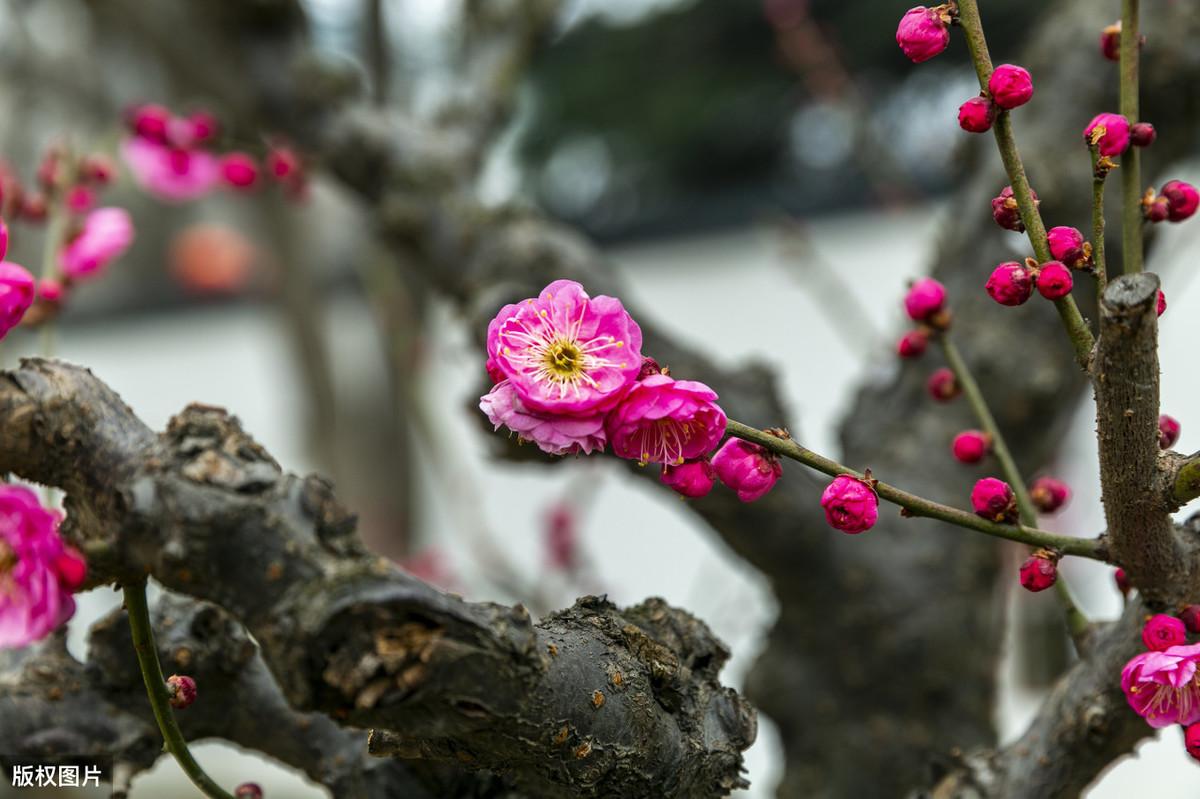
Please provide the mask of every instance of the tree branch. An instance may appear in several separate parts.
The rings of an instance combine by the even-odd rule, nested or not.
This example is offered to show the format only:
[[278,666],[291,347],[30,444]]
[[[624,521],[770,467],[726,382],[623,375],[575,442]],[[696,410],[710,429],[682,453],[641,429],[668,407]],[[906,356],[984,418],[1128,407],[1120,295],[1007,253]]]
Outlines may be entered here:
[[191,405],[155,438],[108,387],[81,368],[34,359],[0,379],[0,470],[68,490],[65,534],[78,543],[111,547],[110,572],[97,578],[126,580],[149,573],[168,588],[219,604],[248,628],[291,706],[325,713],[344,725],[377,727],[400,737],[408,756],[455,762],[501,773],[530,796],[720,796],[743,784],[740,754],[755,738],[754,712],[744,700],[716,680],[729,654],[700,621],[655,599],[622,611],[602,599],[586,598],[534,625],[523,608],[469,603],[440,593],[363,550],[354,535],[354,518],[339,505],[326,481],[283,474],[269,455],[222,410]]

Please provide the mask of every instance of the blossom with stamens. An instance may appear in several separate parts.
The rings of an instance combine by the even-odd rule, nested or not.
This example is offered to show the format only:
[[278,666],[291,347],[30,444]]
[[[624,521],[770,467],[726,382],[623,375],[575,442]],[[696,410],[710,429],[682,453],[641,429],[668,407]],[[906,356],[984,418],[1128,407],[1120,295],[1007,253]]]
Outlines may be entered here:
[[0,649],[25,646],[43,638],[70,618],[76,610],[72,592],[82,584],[86,576],[86,564],[78,553],[64,544],[58,533],[59,514],[42,506],[33,492],[23,487],[0,484]]
[[605,296],[590,297],[579,283],[559,279],[545,288],[537,297],[503,307],[488,327],[487,352],[497,369],[508,379],[525,409],[539,413],[590,417],[617,404],[633,386],[642,367],[642,331],[617,299]]
[[561,455],[577,453],[589,454],[594,451],[603,451],[606,441],[604,426],[605,414],[601,411],[588,416],[570,416],[541,413],[527,409],[509,380],[502,380],[480,399],[479,405],[497,430],[504,425],[521,439],[535,443],[543,452],[554,455]]
[[605,427],[614,454],[643,463],[681,464],[685,461],[701,457],[713,449],[723,437],[727,421],[724,411],[716,404],[717,394],[709,387],[696,381],[678,380],[659,373],[640,380],[608,415]]
[[1154,728],[1163,728],[1176,724],[1189,725],[1200,722],[1200,682],[1197,678],[1197,664],[1200,659],[1200,644],[1172,646],[1164,651],[1151,651],[1140,654],[1131,659],[1122,670],[1121,685],[1130,706]]

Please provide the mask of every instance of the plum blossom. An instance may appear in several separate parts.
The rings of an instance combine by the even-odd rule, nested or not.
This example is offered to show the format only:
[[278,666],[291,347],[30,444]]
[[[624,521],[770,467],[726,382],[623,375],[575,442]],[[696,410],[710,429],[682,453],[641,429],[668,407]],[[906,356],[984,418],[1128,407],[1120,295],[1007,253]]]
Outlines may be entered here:
[[542,413],[590,417],[617,404],[634,384],[642,365],[640,328],[618,300],[607,296],[590,297],[579,283],[560,279],[550,284],[535,298],[504,306],[488,326],[487,353],[495,368],[508,379],[525,409]]
[[525,406],[510,380],[504,380],[494,386],[490,392],[482,397],[479,406],[498,430],[502,425],[517,434],[520,439],[532,442],[544,452],[554,455],[577,453],[589,454],[594,451],[603,451],[606,441],[603,412],[584,417],[547,414],[531,411]]
[[114,207],[104,207],[91,212],[85,217],[81,230],[59,252],[59,265],[64,275],[71,280],[76,281],[97,275],[110,263],[126,251],[134,239],[134,230],[131,216],[125,209]]
[[136,181],[149,192],[166,201],[179,202],[195,199],[208,193],[217,186],[222,176],[220,163],[215,155],[203,150],[173,146],[140,136],[127,140],[122,147],[124,157]]
[[821,498],[821,505],[825,512],[827,523],[836,529],[851,534],[857,534],[872,528],[878,519],[878,498],[872,485],[866,480],[844,474],[835,478],[825,489]]
[[1122,670],[1121,685],[1130,706],[1154,728],[1164,728],[1175,724],[1190,725],[1200,721],[1200,681],[1196,680],[1197,662],[1200,658],[1200,644],[1172,646],[1164,651],[1144,652],[1131,659]]
[[43,638],[74,615],[75,605],[71,592],[82,584],[86,576],[86,564],[77,552],[65,545],[58,533],[59,514],[42,507],[33,491],[18,486],[0,485],[0,649],[25,646]]
[[668,464],[663,464],[660,481],[665,485],[671,488],[684,497],[695,498],[707,495],[712,489],[716,476],[716,472],[710,463],[704,459],[699,459],[676,465]]
[[724,411],[716,404],[717,394],[709,387],[696,381],[676,380],[664,374],[657,374],[638,381],[607,417],[605,427],[614,454],[643,463],[681,464],[688,460],[699,458],[714,448],[724,435],[727,420]]
[[3,261],[0,265],[0,340],[12,329],[17,326],[35,300],[35,284],[33,276],[23,267],[13,262]]
[[712,458],[712,466],[722,483],[735,491],[741,502],[753,502],[768,493],[782,475],[782,467],[777,457],[761,445],[731,437]]

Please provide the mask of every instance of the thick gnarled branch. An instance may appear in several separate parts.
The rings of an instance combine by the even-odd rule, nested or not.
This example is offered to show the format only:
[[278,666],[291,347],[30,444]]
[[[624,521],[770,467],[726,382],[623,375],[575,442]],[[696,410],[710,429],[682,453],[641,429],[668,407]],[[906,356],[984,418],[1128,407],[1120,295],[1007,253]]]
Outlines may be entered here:
[[438,592],[364,551],[354,535],[354,518],[339,505],[325,480],[288,475],[222,410],[194,405],[175,418],[164,435],[153,437],[111,390],[84,369],[33,359],[0,381],[0,470],[69,489],[67,533],[91,551],[109,550],[101,565],[109,579],[130,580],[149,573],[168,588],[218,604],[244,624],[261,646],[264,660],[293,708],[323,712],[344,725],[378,727],[400,741],[407,756],[451,761],[500,773],[529,796],[720,796],[741,785],[741,754],[756,734],[753,709],[716,678],[729,654],[700,621],[655,599],[623,611],[601,599],[589,598],[534,625],[524,608],[467,602]]

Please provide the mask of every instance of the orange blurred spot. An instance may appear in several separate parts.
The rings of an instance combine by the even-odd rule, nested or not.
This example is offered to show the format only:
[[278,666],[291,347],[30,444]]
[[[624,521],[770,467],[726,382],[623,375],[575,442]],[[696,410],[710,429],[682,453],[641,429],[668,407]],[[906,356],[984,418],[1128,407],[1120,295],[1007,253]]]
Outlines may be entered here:
[[176,236],[170,246],[169,261],[172,275],[187,291],[198,294],[237,294],[247,288],[253,276],[259,251],[245,236],[233,228],[213,223],[199,223],[190,226]]

